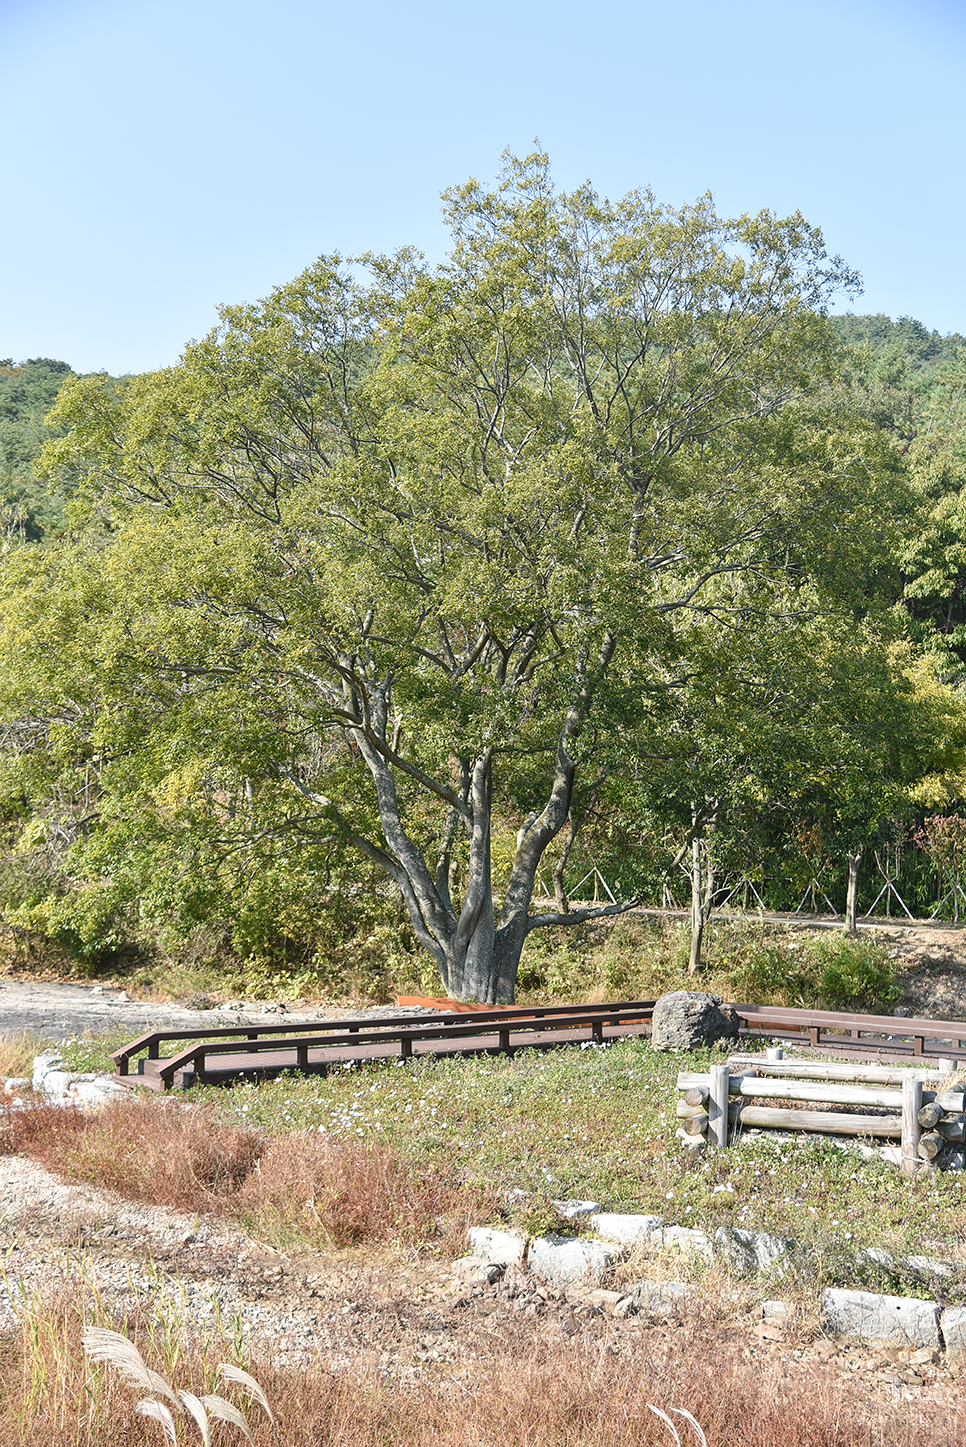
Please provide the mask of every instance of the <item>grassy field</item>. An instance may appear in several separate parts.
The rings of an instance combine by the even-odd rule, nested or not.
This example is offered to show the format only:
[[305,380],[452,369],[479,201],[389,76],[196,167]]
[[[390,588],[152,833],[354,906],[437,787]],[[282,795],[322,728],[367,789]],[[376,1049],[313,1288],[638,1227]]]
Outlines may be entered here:
[[[675,1077],[680,1067],[701,1068],[713,1057],[656,1055],[645,1040],[613,1045],[344,1069],[325,1077],[285,1077],[263,1085],[197,1089],[186,1097],[139,1097],[94,1115],[45,1106],[0,1110],[0,1150],[28,1155],[71,1180],[97,1183],[151,1204],[225,1215],[266,1245],[290,1252],[372,1251],[382,1260],[448,1262],[465,1251],[468,1224],[505,1222],[533,1233],[563,1225],[555,1201],[591,1197],[606,1209],[650,1212],[689,1227],[739,1226],[793,1236],[807,1251],[790,1277],[767,1287],[797,1303],[799,1322],[817,1322],[817,1288],[838,1283],[966,1302],[966,1184],[958,1173],[907,1181],[888,1165],[815,1141],[753,1139],[694,1159],[675,1137]],[[948,1381],[944,1398],[907,1402],[801,1352],[750,1345],[711,1302],[727,1286],[716,1267],[705,1294],[673,1325],[648,1327],[617,1357],[603,1340],[538,1341],[524,1321],[505,1318],[485,1355],[470,1351],[445,1365],[387,1370],[363,1358],[338,1370],[286,1372],[257,1351],[241,1361],[263,1382],[278,1416],[277,1430],[240,1397],[259,1447],[504,1447],[510,1442],[536,1447],[660,1447],[673,1439],[650,1407],[690,1409],[715,1447],[948,1447],[966,1427],[958,1378]],[[149,1447],[164,1439],[160,1424],[136,1416],[137,1392],[83,1357],[80,1331],[95,1322],[136,1339],[150,1365],[192,1392],[220,1391],[216,1362],[238,1357],[239,1343],[190,1333],[162,1297],[125,1315],[78,1285],[23,1302],[22,1329],[0,1340],[0,1441],[7,1447]],[[953,1276],[933,1279],[875,1266],[860,1255],[869,1246],[929,1254],[957,1264]],[[101,1068],[114,1041],[92,1039],[64,1047],[69,1068]],[[635,1274],[699,1276],[705,1268],[668,1258],[630,1263]],[[39,1043],[27,1039],[5,1047],[0,1073],[20,1073]],[[178,1441],[201,1440],[183,1417]],[[241,1438],[217,1426],[213,1446]],[[699,1440],[678,1416],[682,1444]]]
[[[654,1213],[675,1224],[707,1230],[730,1226],[791,1236],[810,1250],[808,1273],[812,1285],[849,1284],[922,1294],[922,1280],[862,1259],[862,1248],[881,1247],[895,1254],[926,1253],[961,1264],[956,1278],[930,1284],[950,1300],[966,1299],[966,1174],[953,1172],[906,1181],[893,1167],[821,1140],[754,1138],[694,1157],[675,1136],[675,1079],[684,1059],[653,1052],[646,1041],[628,1040],[608,1046],[521,1052],[511,1059],[501,1056],[371,1065],[321,1076],[287,1076],[257,1085],[195,1088],[189,1098],[196,1109],[186,1115],[179,1099],[142,1098],[97,1117],[42,1111],[32,1132],[9,1116],[7,1148],[21,1150],[76,1179],[101,1181],[135,1197],[198,1209],[215,1204],[280,1244],[339,1238],[340,1227],[321,1228],[303,1201],[323,1199],[326,1174],[351,1158],[353,1176],[371,1159],[392,1179],[398,1201],[386,1210],[406,1224],[398,1234],[428,1250],[455,1249],[459,1244],[448,1229],[444,1246],[435,1223],[441,1214],[456,1220],[501,1220],[537,1231],[557,1220],[553,1200],[593,1198],[603,1209]],[[212,1186],[197,1141],[172,1150],[169,1135],[182,1136],[191,1120],[198,1120],[198,1140],[217,1142],[231,1177]],[[66,1049],[68,1066],[95,1069],[104,1054],[99,1042],[79,1042]],[[428,1192],[429,1205],[407,1215],[399,1205],[408,1192]],[[269,1160],[286,1183],[269,1193]],[[709,1065],[710,1055],[691,1055],[688,1069]],[[251,1193],[255,1178],[264,1192],[259,1201]]]

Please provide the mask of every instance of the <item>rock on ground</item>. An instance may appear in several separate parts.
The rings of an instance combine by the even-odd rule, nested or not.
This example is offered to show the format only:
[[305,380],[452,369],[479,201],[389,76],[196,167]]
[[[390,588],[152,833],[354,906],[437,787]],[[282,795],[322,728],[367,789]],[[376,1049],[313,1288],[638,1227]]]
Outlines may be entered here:
[[489,1263],[499,1263],[505,1266],[522,1264],[526,1256],[527,1238],[522,1233],[483,1227],[472,1227],[468,1234],[471,1254]]
[[528,1255],[528,1265],[531,1273],[558,1290],[576,1282],[591,1284],[599,1282],[620,1256],[620,1250],[612,1244],[587,1238],[571,1237],[548,1234],[531,1240]]
[[738,1037],[738,1017],[730,1007],[726,1007],[720,997],[696,991],[676,991],[664,995],[657,1000],[653,1008],[651,1041],[652,1049],[670,1051],[689,1051],[712,1046],[721,1041],[735,1041]]
[[940,1308],[936,1302],[834,1288],[828,1288],[822,1294],[822,1307],[826,1326],[832,1333],[923,1348],[938,1348],[940,1344],[939,1328]]

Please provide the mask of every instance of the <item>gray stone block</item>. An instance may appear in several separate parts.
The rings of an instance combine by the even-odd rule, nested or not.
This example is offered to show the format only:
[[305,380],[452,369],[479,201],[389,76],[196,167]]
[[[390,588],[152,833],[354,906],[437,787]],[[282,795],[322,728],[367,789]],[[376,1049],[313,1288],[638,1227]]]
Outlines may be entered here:
[[719,1228],[715,1233],[715,1243],[733,1270],[742,1275],[749,1275],[788,1268],[798,1248],[794,1239],[763,1233],[754,1233],[735,1228]]
[[940,1308],[936,1302],[834,1288],[822,1292],[823,1316],[827,1329],[834,1333],[906,1346],[938,1348],[940,1344],[939,1331]]
[[659,1231],[663,1226],[662,1218],[648,1215],[611,1213],[595,1213],[591,1216],[590,1223],[595,1232],[605,1240],[627,1243],[633,1242]]
[[486,1262],[497,1262],[506,1265],[522,1265],[526,1255],[527,1237],[520,1232],[509,1232],[487,1227],[474,1227],[469,1230],[468,1236],[471,1253],[474,1257],[481,1258]]
[[599,1210],[599,1203],[591,1200],[576,1200],[566,1199],[564,1200],[552,1200],[551,1204],[556,1208],[562,1217],[569,1220],[575,1220],[582,1216],[591,1216]]
[[654,1233],[652,1239],[663,1248],[675,1248],[683,1255],[698,1255],[711,1262],[713,1256],[713,1247],[711,1239],[706,1233],[698,1230],[676,1226],[664,1227],[660,1233]]
[[729,1007],[725,1007],[720,997],[696,991],[677,991],[662,995],[653,1006],[651,1044],[654,1050],[688,1051],[711,1046],[723,1040],[733,1041],[738,1038],[739,1016]]
[[530,1244],[528,1255],[529,1271],[555,1289],[562,1289],[571,1284],[581,1283],[594,1286],[604,1278],[608,1270],[619,1258],[621,1251],[617,1246],[590,1238],[572,1237],[548,1234],[534,1239]]
[[640,1281],[628,1286],[625,1300],[629,1303],[622,1315],[637,1313],[659,1316],[672,1316],[682,1304],[695,1294],[695,1289],[685,1283]]
[[966,1352],[966,1307],[955,1307],[943,1311],[940,1318],[940,1327],[947,1352],[952,1353],[961,1353]]
[[43,1089],[43,1081],[50,1072],[59,1070],[62,1064],[61,1054],[50,1052],[34,1058],[33,1062],[32,1083],[33,1089],[38,1092]]

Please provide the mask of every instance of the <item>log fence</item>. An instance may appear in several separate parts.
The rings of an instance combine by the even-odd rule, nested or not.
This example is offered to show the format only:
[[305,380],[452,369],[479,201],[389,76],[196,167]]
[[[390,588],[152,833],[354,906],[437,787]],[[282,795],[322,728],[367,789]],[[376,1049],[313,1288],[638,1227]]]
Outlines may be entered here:
[[966,1137],[966,1094],[950,1060],[939,1060],[933,1070],[891,1068],[877,1064],[810,1063],[733,1056],[726,1064],[713,1065],[708,1073],[680,1072],[676,1080],[680,1095],[674,1111],[683,1135],[692,1145],[702,1141],[724,1147],[736,1143],[743,1129],[754,1128],[867,1138],[899,1144],[902,1169],[911,1176],[926,1163],[962,1167]]

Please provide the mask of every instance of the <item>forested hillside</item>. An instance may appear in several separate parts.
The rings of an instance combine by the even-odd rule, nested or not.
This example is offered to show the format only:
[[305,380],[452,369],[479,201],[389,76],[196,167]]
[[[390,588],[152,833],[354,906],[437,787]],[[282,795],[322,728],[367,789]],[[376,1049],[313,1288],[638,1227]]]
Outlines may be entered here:
[[59,526],[63,517],[64,489],[62,484],[40,483],[36,477],[34,465],[52,432],[43,424],[65,380],[75,375],[67,363],[44,358],[32,359],[15,366],[10,358],[0,361],[0,523],[5,543],[39,540]]
[[[460,998],[511,999],[528,939],[669,896],[692,901],[691,968],[698,970],[708,908],[744,879],[774,908],[791,908],[814,881],[841,906],[877,892],[876,855],[902,853],[907,897],[922,912],[958,883],[966,831],[957,821],[966,779],[966,476],[966,356],[960,336],[942,338],[908,318],[825,316],[828,297],[855,281],[801,218],[720,219],[706,202],[677,212],[637,195],[613,208],[585,189],[568,196],[552,191],[543,157],[512,163],[495,194],[468,184],[447,196],[453,250],[436,269],[409,252],[352,266],[328,257],[257,305],[223,308],[219,327],[169,370],[116,382],[36,361],[0,373],[3,474],[11,515],[0,603],[4,848],[0,887],[7,922],[93,961],[119,949],[216,951],[266,975],[335,981],[347,967],[400,983],[438,979]],[[49,443],[39,463],[40,419],[57,394]],[[66,495],[76,495],[70,530],[61,526]]]

